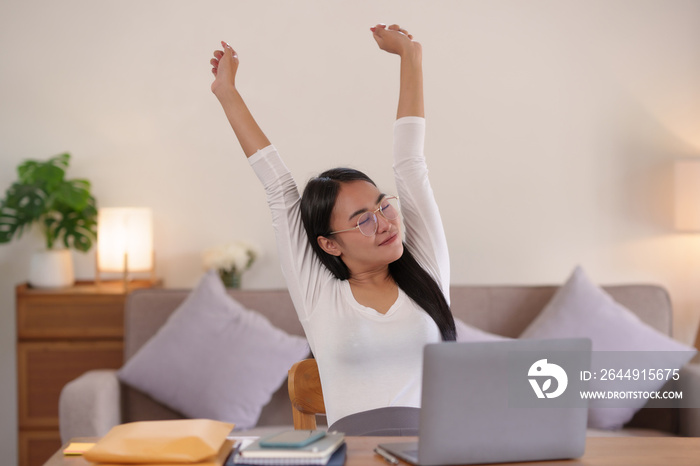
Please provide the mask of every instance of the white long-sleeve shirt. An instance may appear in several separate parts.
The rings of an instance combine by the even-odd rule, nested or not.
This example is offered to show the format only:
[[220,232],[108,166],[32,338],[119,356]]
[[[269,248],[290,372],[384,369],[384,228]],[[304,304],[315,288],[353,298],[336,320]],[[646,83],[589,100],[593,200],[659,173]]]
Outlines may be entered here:
[[[297,186],[274,146],[270,145],[251,156],[249,162],[264,186],[271,211],[281,265],[296,310],[318,364],[329,425],[348,415],[376,408],[391,406],[420,407],[423,345],[441,340],[441,334],[433,319],[400,289],[397,300],[385,314],[360,304],[354,298],[348,281],[336,279],[317,257],[311,248],[300,216],[300,196]],[[418,117],[403,117],[394,123],[394,171],[405,229],[405,243],[420,264],[438,282],[449,304],[449,257],[441,219],[428,178],[428,172],[423,152],[425,128],[425,119]]]

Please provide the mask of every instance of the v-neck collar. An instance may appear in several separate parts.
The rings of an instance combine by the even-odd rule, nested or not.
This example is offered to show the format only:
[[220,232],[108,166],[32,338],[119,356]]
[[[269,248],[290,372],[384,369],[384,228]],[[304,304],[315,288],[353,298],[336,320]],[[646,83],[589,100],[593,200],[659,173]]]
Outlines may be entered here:
[[355,298],[348,280],[342,280],[342,289],[346,299],[348,300],[353,307],[367,314],[379,317],[387,317],[395,313],[406,298],[404,291],[398,286],[398,295],[395,301],[387,311],[386,313],[382,313],[373,308],[364,305],[358,302]]

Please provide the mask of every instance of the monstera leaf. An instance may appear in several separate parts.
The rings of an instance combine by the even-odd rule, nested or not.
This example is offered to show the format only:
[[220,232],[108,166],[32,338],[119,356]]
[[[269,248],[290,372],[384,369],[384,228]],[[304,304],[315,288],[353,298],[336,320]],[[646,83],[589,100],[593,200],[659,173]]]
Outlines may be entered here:
[[55,193],[55,202],[59,205],[64,204],[74,210],[80,211],[87,207],[91,198],[90,193],[90,183],[86,180],[73,180],[69,181],[64,181],[57,186]]
[[94,199],[89,195],[87,204],[82,210],[78,211],[67,205],[59,206],[53,216],[46,218],[45,223],[48,232],[52,235],[54,240],[62,237],[64,245],[68,248],[74,248],[80,251],[86,252],[91,248],[95,237],[97,211]]
[[17,169],[21,184],[44,184],[44,191],[51,192],[63,181],[65,175],[65,171],[68,167],[70,158],[69,154],[65,153],[54,157],[45,162],[30,160],[23,162]]
[[14,235],[21,236],[25,227],[38,220],[45,211],[47,194],[35,184],[27,185],[16,182],[6,191],[6,196],[0,205],[0,243],[9,242]]
[[90,249],[96,236],[96,224],[97,212],[95,200],[90,194],[91,184],[85,179],[65,180],[65,171],[69,166],[70,155],[66,153],[52,158],[45,162],[31,160],[23,162],[18,168],[19,181],[13,183],[7,191],[5,197],[0,203],[0,243],[8,242],[15,236],[21,236],[25,228],[38,221],[42,224],[47,246],[50,250],[57,240],[61,240],[65,246],[85,251]]

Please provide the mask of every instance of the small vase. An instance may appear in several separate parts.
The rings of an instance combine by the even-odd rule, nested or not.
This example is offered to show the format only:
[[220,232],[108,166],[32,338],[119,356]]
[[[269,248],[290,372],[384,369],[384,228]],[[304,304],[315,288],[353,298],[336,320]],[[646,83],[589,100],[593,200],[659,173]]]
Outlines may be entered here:
[[54,288],[69,287],[75,283],[72,256],[69,249],[63,249],[61,250],[40,250],[35,252],[31,258],[29,276],[28,282],[30,286],[38,288]]
[[219,274],[223,283],[226,288],[231,288],[236,289],[240,288],[241,284],[241,274],[234,271],[224,270],[219,270]]

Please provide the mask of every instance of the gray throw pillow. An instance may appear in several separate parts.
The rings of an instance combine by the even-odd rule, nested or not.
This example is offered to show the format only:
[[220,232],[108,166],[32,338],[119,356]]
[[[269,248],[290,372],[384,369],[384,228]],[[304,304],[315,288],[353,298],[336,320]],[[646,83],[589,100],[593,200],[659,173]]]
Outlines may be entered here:
[[[618,303],[607,293],[589,280],[581,267],[577,266],[568,280],[556,293],[536,319],[525,330],[519,338],[536,339],[587,337],[591,339],[593,352],[591,363],[593,368],[604,367],[611,355],[602,352],[621,352],[636,351],[655,352],[649,367],[668,369],[679,369],[695,355],[695,349],[676,341],[643,322],[632,312]],[[599,407],[611,403],[600,400],[590,400],[588,427],[609,430],[620,429],[646,403],[646,399],[641,399],[625,402],[624,407]],[[643,384],[635,383],[635,387],[651,391],[660,390],[665,380],[647,380]],[[609,390],[611,385],[599,377],[590,381],[589,389],[593,391]]]
[[289,369],[294,363],[308,356],[309,348],[305,338],[288,334],[272,325],[267,318],[257,312],[248,310],[229,296],[215,271],[209,271],[187,298],[160,329],[118,372],[120,380],[189,417],[213,419],[236,424],[236,430],[255,427],[262,409],[285,380]]

